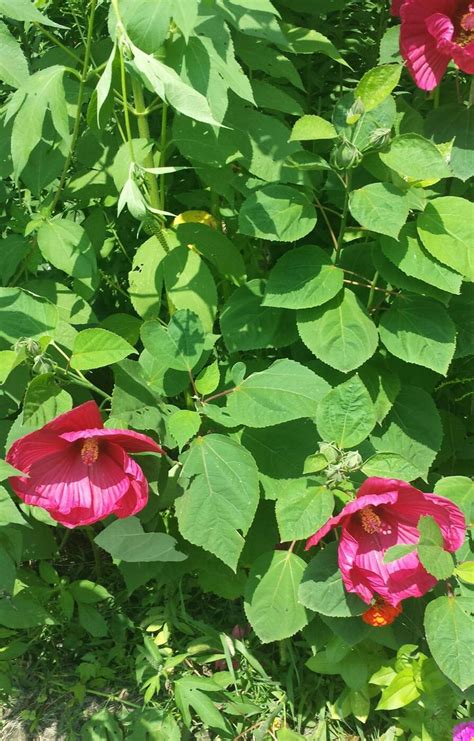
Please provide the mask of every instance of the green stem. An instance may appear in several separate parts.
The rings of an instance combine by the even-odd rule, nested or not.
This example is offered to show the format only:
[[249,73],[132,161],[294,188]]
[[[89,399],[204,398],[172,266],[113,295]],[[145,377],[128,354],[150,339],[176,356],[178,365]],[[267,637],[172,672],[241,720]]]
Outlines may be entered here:
[[52,42],[62,49],[66,54],[80,64],[82,61],[81,57],[77,55],[57,38],[40,24],[38,22],[33,24]]
[[344,239],[344,237],[347,225],[349,210],[349,201],[351,182],[352,176],[350,172],[347,172],[345,184],[346,189],[343,209],[340,228],[337,240],[337,246],[335,250],[335,262],[337,263],[339,258]]
[[[144,100],[143,89],[138,79],[132,77],[132,86],[135,110],[136,108],[138,130],[141,137],[150,142],[151,136],[145,102]],[[153,208],[160,209],[161,204],[157,181],[155,176],[151,173],[146,173],[146,181],[149,195],[150,203]],[[154,168],[153,152],[150,150],[143,162],[145,168]]]
[[373,279],[371,285],[368,299],[367,308],[368,312],[372,308],[375,295],[375,292],[377,288],[377,284],[379,276],[379,272],[377,271],[376,271]]
[[127,88],[125,67],[122,48],[119,44],[120,72],[122,93],[123,105],[123,111],[125,123],[125,126],[130,152],[132,162],[135,162],[135,157],[132,130],[131,131],[130,115],[127,100]]
[[[168,106],[164,101],[162,111],[161,129],[160,140],[160,166],[165,166],[166,160],[167,132],[167,118]],[[160,198],[161,208],[165,210],[165,179],[166,177],[163,173],[160,177]]]
[[473,106],[474,104],[474,76],[471,80],[470,86],[470,90],[468,104],[469,106]]
[[73,156],[74,151],[79,134],[81,121],[81,112],[84,95],[85,85],[88,73],[91,51],[96,5],[97,0],[91,0],[91,8],[89,18],[84,60],[83,63],[78,95],[76,117],[70,145],[69,150],[62,172],[57,191],[49,210],[50,214],[53,213],[60,199],[66,181],[67,175]]

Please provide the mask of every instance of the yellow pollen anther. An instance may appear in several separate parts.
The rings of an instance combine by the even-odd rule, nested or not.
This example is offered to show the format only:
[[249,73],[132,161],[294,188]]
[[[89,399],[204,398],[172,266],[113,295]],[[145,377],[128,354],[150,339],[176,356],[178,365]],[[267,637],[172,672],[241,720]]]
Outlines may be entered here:
[[372,507],[368,506],[361,510],[360,513],[361,523],[363,528],[367,533],[372,534],[377,533],[381,531],[381,519],[374,511]]
[[81,450],[81,459],[84,464],[89,466],[96,462],[99,456],[99,449],[98,442],[97,438],[93,437],[84,440]]

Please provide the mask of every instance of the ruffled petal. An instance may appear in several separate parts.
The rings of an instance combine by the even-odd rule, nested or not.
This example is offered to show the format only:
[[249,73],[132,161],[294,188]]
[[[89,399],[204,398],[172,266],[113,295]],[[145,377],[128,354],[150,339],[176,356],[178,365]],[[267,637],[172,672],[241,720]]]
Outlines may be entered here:
[[[346,589],[359,595],[365,602],[370,603],[371,599],[378,595],[391,605],[396,606],[403,600],[409,597],[418,597],[423,595],[437,583],[436,579],[427,573],[420,563],[416,552],[407,555],[389,564],[384,563],[384,552],[390,547],[399,543],[400,532],[389,527],[385,533],[368,535],[357,521],[352,520],[347,528],[343,528],[339,546],[339,564]],[[418,540],[418,532],[414,529],[408,534],[405,530],[404,535],[407,539],[402,542],[415,544]]]
[[392,0],[391,11],[391,15],[394,16],[399,16],[401,7],[404,1],[405,0]]
[[41,430],[46,430],[60,434],[66,432],[82,430],[90,428],[103,428],[103,424],[99,409],[97,405],[94,401],[89,401],[57,417],[53,420],[45,425]]
[[442,52],[438,47],[438,40],[428,31],[427,22],[431,16],[442,14],[449,18],[455,10],[455,3],[448,0],[439,0],[433,4],[432,0],[418,0],[414,2],[406,2],[401,5],[400,14],[402,20],[400,36],[400,48],[402,55],[406,61],[409,71],[418,87],[425,90],[432,90],[438,85],[447,67],[451,57],[450,52]]
[[83,428],[77,431],[65,432],[60,436],[69,442],[95,437],[104,439],[121,446],[125,450],[132,453],[149,452],[160,453],[164,452],[158,444],[148,436],[131,430],[111,429]]
[[361,497],[358,494],[357,498],[346,504],[340,514],[329,519],[325,525],[312,536],[308,540],[306,544],[306,550],[315,545],[332,529],[344,522],[353,514],[369,506],[373,507],[385,504],[392,504],[396,502],[398,497],[398,492],[394,491],[380,494],[376,493],[371,493]]
[[[27,474],[30,470],[31,466],[39,459],[43,459],[53,454],[56,454],[69,448],[69,444],[60,438],[54,433],[47,431],[42,428],[23,437],[14,442],[6,454],[6,461],[19,470]],[[15,488],[15,483],[21,477],[12,477],[10,481],[11,485]]]
[[[113,512],[117,502],[128,492],[130,482],[127,474],[117,461],[123,453],[119,447],[108,444],[101,452],[97,462],[89,466],[83,463],[76,447],[71,445],[67,451],[37,462],[31,469],[28,481],[28,491],[23,492],[22,497],[26,503],[43,507],[49,511],[71,516],[70,520],[74,521],[74,510],[87,511],[95,521],[104,518]],[[118,452],[114,451],[115,446]]]
[[404,490],[409,491],[413,490],[418,491],[406,482],[398,479],[377,477],[370,477],[365,480],[359,489],[356,496],[358,498],[370,496],[374,497],[372,505],[376,506],[379,501],[377,497],[382,494],[391,493],[396,493],[398,497],[398,492]]
[[146,505],[148,501],[148,483],[139,465],[130,457],[126,456],[125,466],[125,470],[130,480],[130,486],[128,491],[117,503],[114,513],[118,518],[123,518],[134,515],[141,511]]
[[464,72],[471,75],[474,75],[474,41],[473,41],[463,47],[456,44],[452,54],[453,59],[457,66]]
[[419,491],[417,496],[408,496],[404,493],[400,494],[397,509],[397,518],[399,522],[417,527],[420,517],[428,515],[433,517],[440,528],[444,541],[444,547],[451,552],[456,551],[464,543],[466,531],[466,522],[463,512],[451,501],[443,497],[433,494],[425,494]]

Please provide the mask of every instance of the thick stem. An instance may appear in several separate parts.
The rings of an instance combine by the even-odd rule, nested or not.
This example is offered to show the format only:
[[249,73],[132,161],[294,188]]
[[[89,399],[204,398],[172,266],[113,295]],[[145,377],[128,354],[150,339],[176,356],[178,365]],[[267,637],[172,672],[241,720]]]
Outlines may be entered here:
[[81,120],[81,114],[85,85],[87,79],[91,53],[92,39],[94,27],[94,22],[97,0],[91,0],[91,8],[89,18],[85,52],[78,95],[76,117],[68,154],[63,169],[57,191],[50,207],[50,213],[53,213],[61,197],[77,141],[79,135]]
[[[167,118],[168,108],[167,104],[163,102],[161,126],[160,143],[160,165],[161,167],[165,166],[166,160],[167,132]],[[166,177],[163,173],[160,177],[160,197],[161,209],[165,210],[165,187]]]
[[343,244],[347,223],[349,212],[349,201],[351,182],[351,173],[347,172],[345,183],[346,189],[343,209],[340,228],[337,240],[337,246],[335,250],[335,262],[337,263],[339,258],[341,249]]
[[121,79],[122,101],[126,133],[132,162],[135,162],[135,157],[133,141],[133,136],[131,128],[130,117],[127,98],[127,90],[125,66],[123,56],[123,51],[120,45],[119,46],[120,73]]
[[[139,81],[133,77],[132,80],[132,88],[135,108],[137,113],[137,123],[140,136],[148,141],[151,139],[151,136],[142,87]],[[149,196],[150,203],[153,208],[160,209],[161,204],[157,181],[155,176],[151,173],[146,173],[146,180]],[[152,168],[155,166],[152,151],[150,151],[145,158],[143,163],[146,168]]]
[[377,290],[377,284],[379,276],[379,272],[377,271],[376,271],[373,279],[371,285],[368,301],[367,305],[367,309],[369,312],[372,307],[375,295],[375,291]]

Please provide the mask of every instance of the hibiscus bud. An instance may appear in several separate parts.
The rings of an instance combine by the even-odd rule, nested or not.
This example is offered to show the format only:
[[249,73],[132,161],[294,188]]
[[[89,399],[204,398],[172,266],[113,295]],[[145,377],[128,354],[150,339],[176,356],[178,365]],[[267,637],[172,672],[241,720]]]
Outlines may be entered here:
[[355,145],[347,140],[344,140],[334,148],[331,154],[331,163],[334,169],[341,170],[353,169],[358,166],[362,159],[362,154]]
[[365,106],[361,98],[359,96],[349,109],[346,116],[346,122],[348,125],[352,125],[356,123],[365,112]]
[[27,355],[34,359],[37,356],[41,353],[41,347],[39,343],[35,340],[31,338],[25,338],[21,338],[15,343],[14,348],[15,352],[19,352],[23,349],[26,351]]
[[358,469],[362,464],[362,457],[358,451],[350,451],[344,456],[343,461],[343,465],[347,470],[352,471]]
[[378,151],[384,149],[389,144],[391,137],[391,130],[387,128],[376,128],[371,134],[369,140],[370,144],[370,148]]
[[35,374],[39,375],[53,372],[54,368],[53,363],[49,359],[42,355],[38,355],[34,360],[33,367],[32,369]]
[[340,453],[337,447],[330,443],[319,443],[320,453],[323,454],[327,461],[332,464],[336,463],[340,456]]

